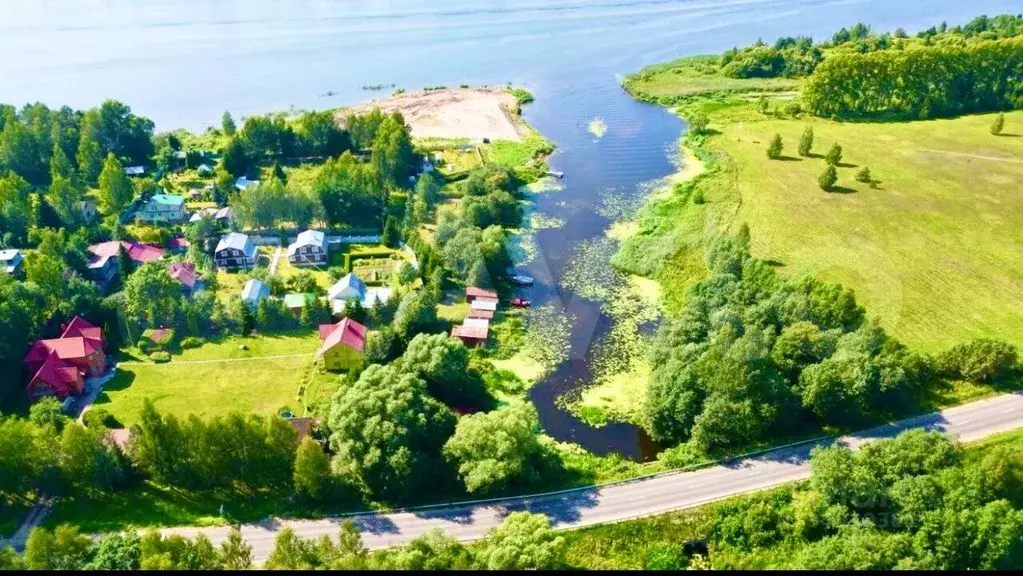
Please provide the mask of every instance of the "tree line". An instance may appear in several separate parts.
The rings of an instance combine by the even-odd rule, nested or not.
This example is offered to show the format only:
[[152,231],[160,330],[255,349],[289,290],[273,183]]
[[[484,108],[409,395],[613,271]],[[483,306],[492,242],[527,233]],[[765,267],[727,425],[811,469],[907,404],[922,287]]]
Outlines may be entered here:
[[[357,525],[350,520],[342,522],[336,539],[325,535],[315,540],[300,538],[290,526],[279,531],[270,556],[262,567],[271,570],[547,570],[565,567],[566,540],[554,532],[546,516],[515,511],[477,543],[465,545],[435,528],[406,544],[379,550],[367,550]],[[10,548],[0,549],[0,570],[240,570],[253,568],[252,548],[244,542],[239,529],[232,529],[226,540],[216,548],[204,534],[191,539],[180,536],[163,536],[155,530],[106,535],[94,541],[67,524],[51,530],[36,528],[29,536],[24,553],[20,555]]]
[[765,263],[749,256],[747,227],[736,237],[723,235],[711,241],[706,250],[706,262],[710,275],[690,287],[682,312],[665,320],[651,347],[652,378],[644,406],[645,427],[655,439],[670,444],[687,443],[701,452],[746,446],[769,437],[790,435],[824,426],[854,426],[911,409],[922,390],[941,376],[991,382],[1007,375],[1017,365],[1018,353],[1013,345],[988,339],[966,342],[934,358],[916,354],[885,333],[876,321],[868,320],[851,291],[806,277],[798,280],[782,279]]
[[[811,458],[811,477],[807,483],[726,501],[715,508],[708,536],[723,558],[736,555],[740,562],[770,555],[770,550],[786,550],[784,556],[774,556],[773,566],[817,570],[881,570],[904,569],[930,570],[1011,569],[1023,565],[1023,513],[1020,490],[1023,485],[1023,453],[1011,444],[981,449],[976,457],[940,433],[912,430],[891,439],[874,441],[856,453],[841,445],[815,449]],[[710,558],[715,567],[723,567],[731,561],[714,562],[713,550]]]
[[900,118],[924,118],[1009,109],[1019,106],[1023,100],[1023,86],[1018,79],[1023,78],[1023,39],[1012,38],[960,46],[938,46],[902,51],[886,51],[861,54],[840,54],[828,57],[811,75],[803,89],[803,99],[810,111],[818,115],[844,117],[867,117],[881,115]]

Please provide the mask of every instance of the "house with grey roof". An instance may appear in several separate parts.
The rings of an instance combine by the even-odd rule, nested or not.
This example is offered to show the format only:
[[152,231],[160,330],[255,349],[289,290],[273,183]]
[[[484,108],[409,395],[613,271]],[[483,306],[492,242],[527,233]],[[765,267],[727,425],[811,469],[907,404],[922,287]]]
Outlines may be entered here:
[[357,276],[353,273],[349,273],[332,286],[328,291],[328,299],[331,301],[338,301],[345,302],[350,299],[354,298],[360,301],[365,299],[367,288],[364,282]]
[[241,293],[241,297],[242,301],[252,308],[257,307],[260,301],[270,296],[270,290],[268,286],[259,280],[255,279],[250,279],[244,286]]
[[163,194],[156,194],[146,202],[143,208],[138,212],[136,216],[139,221],[150,223],[173,223],[185,220],[187,213],[185,206],[185,198],[179,195]]
[[309,265],[324,265],[327,261],[327,245],[325,233],[314,230],[307,230],[299,234],[295,242],[289,245],[287,255],[290,263],[296,266]]
[[243,176],[236,179],[234,186],[236,190],[240,191],[240,192],[259,185],[259,180],[250,180],[244,176]]
[[144,175],[145,171],[144,166],[130,166],[124,168],[125,174],[129,176],[139,176]]
[[14,276],[19,276],[22,270],[23,255],[21,251],[17,249],[5,249],[0,251],[0,269],[7,274]]
[[247,235],[236,232],[232,232],[221,238],[214,252],[214,259],[218,267],[227,269],[250,268],[254,266],[256,257],[256,247]]

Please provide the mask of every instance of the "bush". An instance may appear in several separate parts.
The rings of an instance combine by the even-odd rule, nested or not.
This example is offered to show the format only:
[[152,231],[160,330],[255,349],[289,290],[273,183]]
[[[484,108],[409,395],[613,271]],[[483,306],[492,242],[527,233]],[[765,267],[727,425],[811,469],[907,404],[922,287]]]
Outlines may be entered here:
[[802,113],[802,109],[801,105],[797,102],[791,102],[785,106],[784,111],[786,114],[792,117],[798,117]]
[[856,180],[859,182],[868,184],[872,182],[872,176],[868,167],[865,167],[856,173]]
[[842,153],[842,147],[835,142],[826,154],[825,159],[828,164],[832,166],[836,166],[841,163]]
[[821,188],[826,191],[830,191],[836,183],[838,178],[835,166],[829,164],[823,173],[819,177],[818,182]]
[[206,343],[205,339],[198,337],[186,337],[181,340],[180,346],[184,349],[196,348],[200,347]]
[[991,135],[1000,135],[1004,128],[1004,124],[1005,120],[1004,115],[1005,114],[999,113],[996,117],[990,129]]
[[140,338],[136,344],[137,349],[143,353],[143,354],[147,353],[151,345],[152,344],[148,338]]
[[1012,344],[992,339],[977,339],[957,345],[943,353],[939,356],[936,363],[939,372],[946,377],[963,379],[976,382],[985,382],[994,380],[1001,376],[1015,365],[1018,359],[1018,351]]
[[96,429],[106,428],[107,429],[113,429],[122,428],[123,426],[115,417],[106,410],[102,408],[91,408],[83,414],[82,421],[87,428]]
[[783,144],[780,134],[775,134],[772,139],[767,149],[767,155],[769,159],[775,160],[780,158],[782,154]]
[[152,353],[149,357],[153,362],[160,363],[165,363],[170,361],[171,357],[169,353],[164,351],[158,351]]

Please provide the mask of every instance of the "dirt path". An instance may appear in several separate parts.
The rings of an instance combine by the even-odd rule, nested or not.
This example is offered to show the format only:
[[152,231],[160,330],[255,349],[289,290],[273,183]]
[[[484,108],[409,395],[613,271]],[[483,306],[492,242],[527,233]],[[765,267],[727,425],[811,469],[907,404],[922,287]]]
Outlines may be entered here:
[[132,362],[130,361],[117,363],[121,366],[146,365],[161,365],[165,366],[182,365],[207,364],[217,363],[240,362],[259,360],[296,358],[313,356],[315,353],[299,353],[301,354],[274,355],[257,357],[216,359],[185,361],[173,361],[168,363],[158,364],[147,362]]
[[931,149],[923,149],[921,148],[917,151],[952,156],[970,158],[974,159],[991,161],[1023,164],[1023,159],[1020,159],[1008,157],[992,156],[977,154],[954,152]]
[[278,246],[274,254],[269,267],[269,272],[270,276],[275,276],[277,267],[282,253],[282,247]]

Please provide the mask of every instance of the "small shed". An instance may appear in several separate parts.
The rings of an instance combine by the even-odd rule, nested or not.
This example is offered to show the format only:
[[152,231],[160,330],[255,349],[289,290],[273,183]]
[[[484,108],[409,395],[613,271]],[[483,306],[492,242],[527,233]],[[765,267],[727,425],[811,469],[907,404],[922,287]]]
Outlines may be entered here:
[[485,298],[497,301],[498,297],[497,293],[493,290],[489,290],[473,286],[466,287],[466,301],[470,303],[477,298]]
[[283,300],[284,306],[294,313],[299,315],[304,307],[305,308],[311,300],[315,300],[317,296],[312,293],[289,293],[284,296]]

